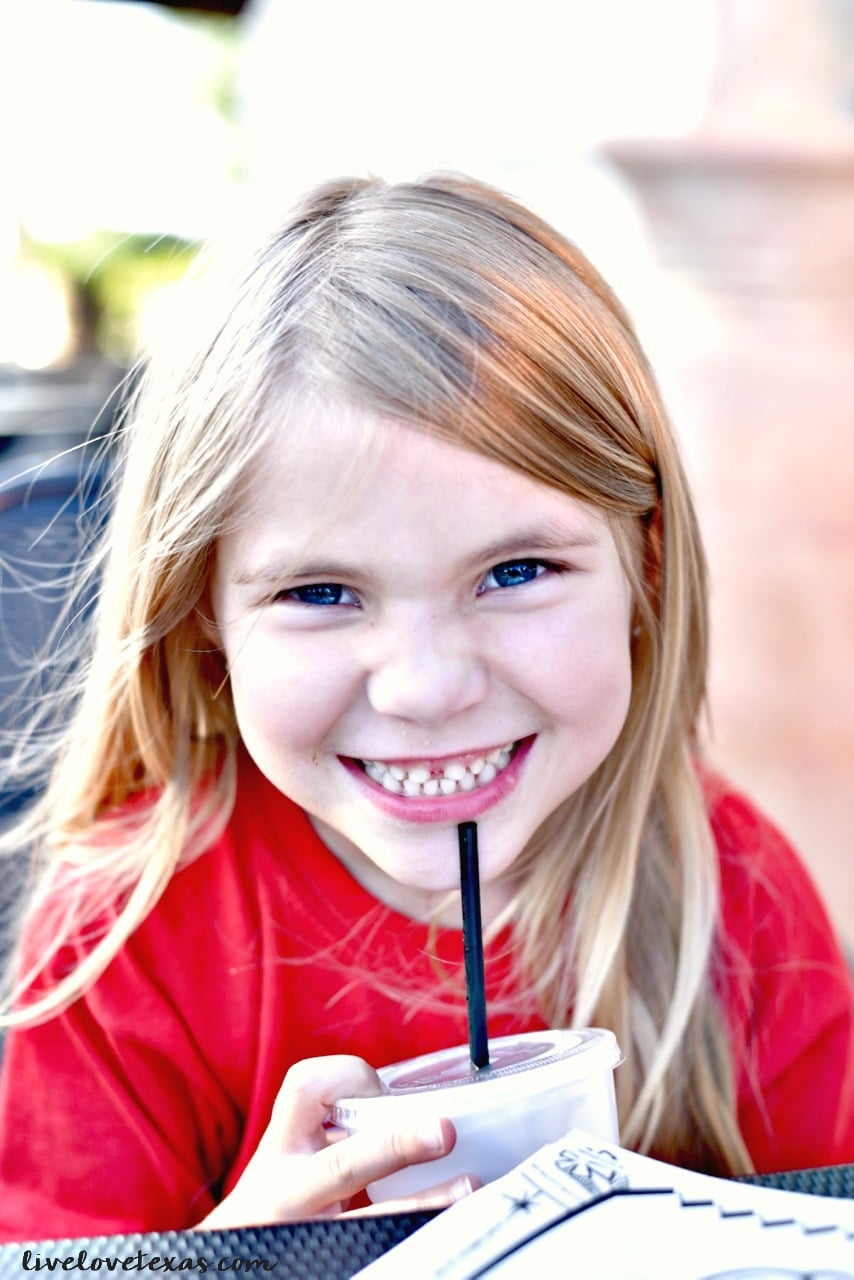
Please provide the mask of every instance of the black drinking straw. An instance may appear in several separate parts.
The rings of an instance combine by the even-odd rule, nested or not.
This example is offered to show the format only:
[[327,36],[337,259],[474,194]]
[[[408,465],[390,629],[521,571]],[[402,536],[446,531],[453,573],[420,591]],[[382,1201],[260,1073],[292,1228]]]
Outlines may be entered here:
[[465,822],[458,825],[464,955],[471,1064],[478,1070],[489,1067],[489,1058],[486,1010],[483,948],[476,823]]

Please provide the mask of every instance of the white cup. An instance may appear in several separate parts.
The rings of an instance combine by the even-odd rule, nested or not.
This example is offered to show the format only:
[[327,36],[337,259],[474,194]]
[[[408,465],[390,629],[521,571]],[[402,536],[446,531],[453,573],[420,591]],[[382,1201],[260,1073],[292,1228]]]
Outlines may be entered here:
[[386,1091],[382,1096],[340,1099],[333,1108],[332,1121],[352,1134],[377,1125],[392,1127],[404,1120],[450,1117],[458,1135],[453,1150],[441,1159],[411,1166],[368,1185],[367,1191],[373,1203],[411,1195],[462,1174],[474,1175],[485,1183],[500,1177],[544,1145],[556,1141],[571,1128],[580,1127],[609,1142],[619,1142],[613,1073],[623,1058],[615,1037],[609,1030],[590,1028],[582,1030],[551,1030],[498,1038],[489,1042],[490,1066],[479,1070],[471,1064],[468,1046],[461,1046],[390,1065],[377,1072]]

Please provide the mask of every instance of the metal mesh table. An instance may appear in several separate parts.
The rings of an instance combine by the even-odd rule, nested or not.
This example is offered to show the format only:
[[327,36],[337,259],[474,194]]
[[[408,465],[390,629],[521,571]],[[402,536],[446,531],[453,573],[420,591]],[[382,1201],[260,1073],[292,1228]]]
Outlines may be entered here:
[[[34,1272],[94,1272],[93,1280],[104,1280],[112,1274],[142,1273],[156,1278],[168,1272],[219,1275],[273,1275],[291,1280],[346,1280],[435,1217],[437,1211],[308,1221],[275,1226],[214,1231],[172,1231],[33,1242],[0,1246],[0,1280],[18,1280]],[[854,1198],[854,1164],[742,1177],[740,1182],[822,1196]]]

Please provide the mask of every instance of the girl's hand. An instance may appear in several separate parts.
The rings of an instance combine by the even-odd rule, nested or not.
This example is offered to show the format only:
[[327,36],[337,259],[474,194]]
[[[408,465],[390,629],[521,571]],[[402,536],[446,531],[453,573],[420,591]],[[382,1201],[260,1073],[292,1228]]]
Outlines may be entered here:
[[[360,1058],[342,1055],[305,1060],[290,1068],[277,1097],[269,1124],[255,1152],[233,1190],[198,1226],[204,1229],[254,1225],[344,1213],[351,1198],[363,1190],[368,1183],[411,1164],[436,1159],[452,1150],[456,1137],[451,1121],[444,1119],[434,1126],[428,1121],[350,1136],[324,1125],[334,1104],[340,1097],[380,1095],[383,1091],[377,1073]],[[381,1212],[443,1207],[471,1191],[476,1184],[463,1176],[402,1201],[384,1202]]]

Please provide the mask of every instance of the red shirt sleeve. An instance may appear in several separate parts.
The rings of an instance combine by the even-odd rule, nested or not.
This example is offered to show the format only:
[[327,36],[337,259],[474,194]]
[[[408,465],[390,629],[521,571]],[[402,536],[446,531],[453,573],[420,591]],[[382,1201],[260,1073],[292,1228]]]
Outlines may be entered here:
[[[25,1240],[68,1235],[90,1235],[149,1228],[154,1223],[181,1228],[200,1220],[216,1201],[204,1171],[215,1166],[205,1154],[207,1136],[197,1120],[205,1095],[198,1082],[207,1075],[193,1045],[180,1034],[178,1014],[149,989],[135,1029],[119,1028],[114,1018],[102,1023],[98,996],[81,999],[68,1011],[35,1028],[10,1033],[6,1046],[0,1108],[5,1137],[0,1152],[0,1239]],[[168,1057],[156,1045],[167,1020],[174,1024],[164,1041],[171,1049]],[[52,1064],[47,1079],[44,1063]]]
[[766,1172],[854,1162],[854,995],[850,970],[812,880],[786,839],[743,798],[718,786],[712,798],[712,825],[720,853],[723,921],[722,986],[732,1034],[740,1127],[758,1171]]
[[[176,875],[159,904],[119,953],[99,980],[65,1011],[36,1026],[9,1032],[4,1050],[0,1092],[0,1240],[28,1240],[191,1226],[200,1221],[221,1197],[214,1180],[230,1168],[242,1136],[243,1122],[229,1053],[255,1052],[249,1012],[255,1007],[253,966],[234,964],[228,940],[217,937],[218,922],[237,910],[237,895],[216,896],[229,887],[207,873],[204,857]],[[216,1028],[225,1020],[229,1029],[218,1061]],[[247,933],[229,922],[222,925],[241,940]]]

